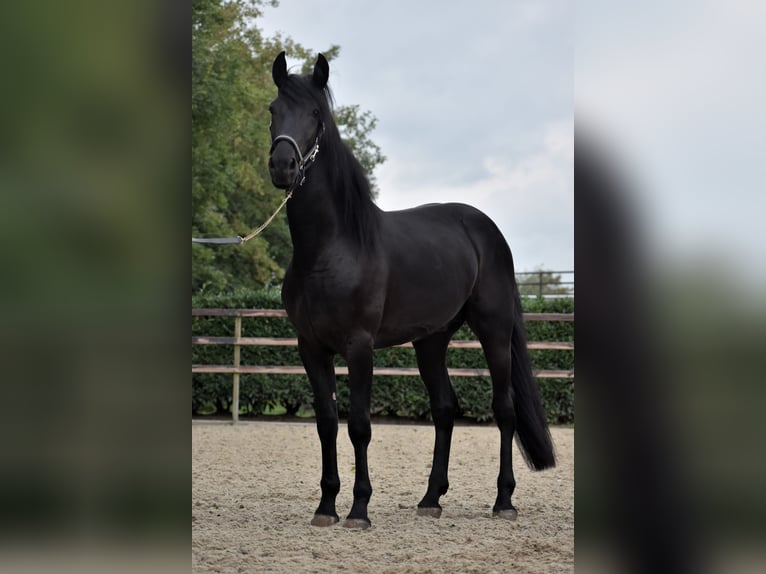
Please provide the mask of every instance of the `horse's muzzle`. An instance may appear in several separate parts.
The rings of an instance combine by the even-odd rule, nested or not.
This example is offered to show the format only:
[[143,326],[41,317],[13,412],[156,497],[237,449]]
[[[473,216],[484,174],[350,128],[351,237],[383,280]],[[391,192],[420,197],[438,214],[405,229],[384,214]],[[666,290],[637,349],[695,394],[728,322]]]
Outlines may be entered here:
[[294,155],[289,153],[277,153],[275,149],[275,153],[271,155],[268,166],[272,182],[274,186],[280,189],[286,189],[291,186],[297,177],[299,168],[298,163]]

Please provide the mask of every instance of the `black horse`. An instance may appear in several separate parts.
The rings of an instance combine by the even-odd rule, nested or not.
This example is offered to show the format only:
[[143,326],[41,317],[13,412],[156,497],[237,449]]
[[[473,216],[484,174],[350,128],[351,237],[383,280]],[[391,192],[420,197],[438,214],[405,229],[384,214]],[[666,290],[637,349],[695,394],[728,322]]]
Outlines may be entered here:
[[493,383],[493,412],[501,435],[500,468],[493,514],[515,520],[516,511],[510,499],[515,487],[511,458],[514,432],[527,464],[535,471],[555,466],[553,448],[528,357],[519,293],[515,283],[511,251],[499,230],[487,216],[470,206],[459,204],[433,204],[396,212],[383,212],[373,202],[370,187],[362,167],[342,141],[332,115],[332,98],[328,87],[329,65],[320,53],[312,74],[304,76],[288,74],[284,51],[274,61],[272,73],[279,94],[270,106],[272,146],[269,167],[273,185],[294,194],[286,207],[294,255],[284,278],[282,300],[298,335],[299,351],[313,390],[317,427],[322,449],[321,499],[311,524],[325,527],[338,522],[335,503],[340,487],[335,451],[338,425],[334,356],[339,353],[348,363],[350,396],[348,432],[355,451],[355,478],[352,507],[343,526],[362,529],[370,526],[367,510],[372,491],[368,473],[367,448],[371,438],[370,405],[374,349],[413,341],[419,370],[428,391],[435,430],[433,463],[426,494],[418,505],[418,514],[440,517],[439,497],[448,490],[448,462],[452,432],[458,404],[446,367],[446,351],[452,335],[466,321],[481,342]]

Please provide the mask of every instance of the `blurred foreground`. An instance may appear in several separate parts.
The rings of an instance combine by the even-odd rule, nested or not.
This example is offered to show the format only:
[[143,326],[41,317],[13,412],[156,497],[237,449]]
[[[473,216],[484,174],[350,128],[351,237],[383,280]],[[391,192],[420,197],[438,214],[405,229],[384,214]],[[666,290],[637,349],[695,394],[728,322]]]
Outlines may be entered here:
[[766,397],[761,359],[766,339],[766,253],[761,220],[765,210],[762,142],[766,81],[748,71],[757,67],[764,40],[755,23],[766,15],[762,4],[745,2],[651,3],[628,7],[586,2],[578,4],[576,67],[576,271],[578,275],[577,368],[576,564],[579,572],[761,572],[765,571],[766,465],[762,443]]
[[[3,390],[0,550],[0,571],[55,572],[188,571],[189,432],[188,423],[188,298],[188,113],[189,8],[184,2],[103,3],[81,2],[4,3],[0,20],[0,60],[5,78],[0,96],[0,336]],[[176,367],[182,359],[185,377]]]

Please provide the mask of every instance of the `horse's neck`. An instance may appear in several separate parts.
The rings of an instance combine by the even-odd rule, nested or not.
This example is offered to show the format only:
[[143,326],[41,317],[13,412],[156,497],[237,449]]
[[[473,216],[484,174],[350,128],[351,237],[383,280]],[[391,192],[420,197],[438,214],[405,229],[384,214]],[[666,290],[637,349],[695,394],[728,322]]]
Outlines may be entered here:
[[327,178],[317,177],[319,173],[310,173],[308,177],[312,179],[296,190],[287,205],[287,215],[293,247],[293,262],[309,267],[328,248],[337,240],[341,232],[341,223],[332,189]]
[[[348,247],[360,241],[359,232],[346,218],[341,211],[347,208],[342,199],[348,191],[337,187],[339,185],[357,185],[355,181],[336,182],[330,173],[331,167],[325,158],[321,158],[325,161],[315,163],[307,174],[305,184],[295,190],[291,200],[287,204],[287,213],[293,247],[293,265],[311,271],[317,262],[324,259],[323,254],[337,255],[340,243]],[[373,203],[370,210],[359,214],[356,223],[362,222],[372,232],[377,229],[380,213]]]

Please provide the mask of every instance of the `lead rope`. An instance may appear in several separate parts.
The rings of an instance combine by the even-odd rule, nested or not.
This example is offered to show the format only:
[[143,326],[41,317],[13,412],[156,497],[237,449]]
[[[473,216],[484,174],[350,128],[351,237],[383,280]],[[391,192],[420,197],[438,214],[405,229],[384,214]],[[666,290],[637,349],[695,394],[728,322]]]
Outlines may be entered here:
[[261,225],[251,233],[244,237],[239,236],[235,237],[213,238],[192,238],[192,243],[229,244],[243,244],[261,233],[270,224],[292,196],[295,189],[302,186],[305,181],[305,172],[315,161],[319,151],[319,140],[324,133],[324,123],[320,125],[321,131],[317,136],[315,143],[312,149],[305,157],[301,154],[300,149],[296,142],[288,136],[282,135],[276,137],[272,144],[272,150],[278,141],[284,140],[289,142],[296,150],[300,158],[299,169],[296,179],[291,186],[284,199],[274,213]]
[[292,187],[275,212],[261,225],[251,233],[244,237],[239,236],[235,237],[215,238],[192,238],[193,243],[229,244],[243,244],[261,233],[273,220],[292,196],[294,190]]
[[241,239],[241,243],[245,243],[262,232],[273,220],[285,205],[290,198],[292,197],[293,193],[292,187],[279,206],[273,214],[260,226],[256,229],[250,234]]

